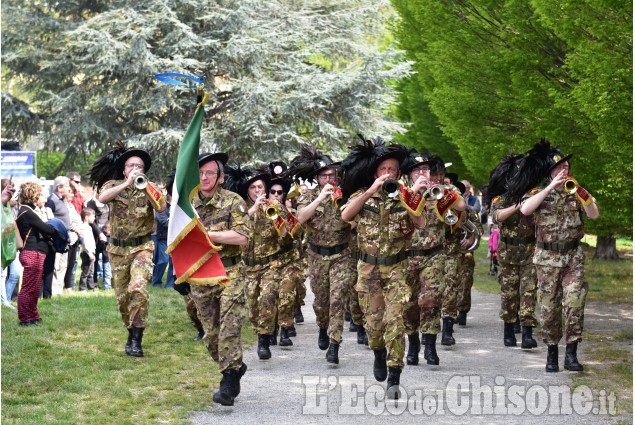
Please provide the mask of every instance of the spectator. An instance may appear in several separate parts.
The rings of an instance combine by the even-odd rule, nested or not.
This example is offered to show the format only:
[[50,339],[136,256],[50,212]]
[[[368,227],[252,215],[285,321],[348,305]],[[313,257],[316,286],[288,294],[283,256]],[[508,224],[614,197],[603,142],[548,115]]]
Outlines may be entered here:
[[[1,289],[1,304],[11,309],[16,309],[10,302],[12,298],[13,291],[18,281],[21,270],[21,266],[17,256],[13,261],[9,263],[7,267],[2,269],[1,280],[2,284]],[[13,197],[15,190],[9,179],[2,179],[1,183],[2,187],[2,204],[13,203]]]
[[[101,233],[103,234],[103,228],[105,224],[109,219],[109,214],[110,210],[108,205],[102,203],[94,196],[89,200],[87,201],[86,206],[94,210],[95,212],[95,223]],[[107,267],[110,267],[107,257],[107,253],[104,255],[105,244],[96,239],[97,244],[95,266],[94,281],[98,283],[98,278],[103,277],[105,282],[104,271],[104,263],[108,263]],[[110,268],[108,271],[108,281],[110,281]],[[107,290],[111,288],[103,288]]]
[[21,205],[16,222],[21,236],[24,242],[24,247],[20,254],[20,261],[24,268],[22,286],[18,296],[18,316],[21,326],[37,325],[41,320],[37,307],[38,298],[41,290],[44,260],[49,252],[49,243],[46,236],[51,237],[57,232],[51,225],[44,223],[34,211],[42,189],[38,183],[26,182],[21,185],[20,194],[20,201]]
[[97,285],[94,279],[94,268],[96,245],[95,239],[93,233],[92,225],[95,220],[95,212],[89,208],[84,208],[81,213],[82,225],[81,252],[81,272],[79,284],[79,291],[94,290]]
[[[51,253],[51,255],[47,255],[44,265],[42,292],[44,298],[50,298],[54,294],[61,294],[64,286],[64,280],[67,267],[68,257],[68,253]],[[71,221],[68,207],[65,201],[65,198],[70,190],[69,177],[59,176],[54,179],[54,191],[47,199],[46,205],[53,213],[54,217],[60,219],[70,232],[71,227]]]
[[498,270],[498,245],[500,237],[500,233],[498,225],[493,225],[490,236],[489,235],[488,246],[489,256],[491,260],[490,269],[490,275],[496,275]]
[[465,202],[468,206],[470,210],[476,213],[480,213],[481,209],[481,204],[477,196],[471,192],[472,187],[468,180],[463,180],[462,182],[465,187],[465,191],[463,193],[463,197]]
[[78,214],[80,214],[84,207],[85,201],[83,194],[83,188],[81,184],[81,177],[79,173],[75,171],[69,171],[66,176],[69,178],[70,189],[71,188],[73,192],[73,196],[70,202],[71,202]]
[[110,221],[106,221],[103,226],[102,231],[105,236],[105,240],[97,243],[98,246],[101,246],[102,263],[103,271],[103,289],[105,290],[112,289],[111,280],[112,275],[111,269],[111,265],[109,259],[109,255],[107,251],[108,246],[110,242]]
[[165,210],[161,212],[154,212],[156,224],[156,231],[152,236],[154,243],[154,248],[153,259],[154,267],[152,275],[152,285],[155,287],[163,287],[163,276],[167,267],[168,270],[165,288],[174,288],[174,279],[173,266],[171,256],[166,253],[167,245],[167,238],[169,215],[171,196],[167,195],[166,200],[167,206]]
[[71,222],[71,228],[69,229],[70,249],[68,253],[67,266],[64,278],[64,290],[68,292],[72,291],[74,287],[76,278],[77,260],[79,255],[81,240],[83,233],[82,219],[78,211],[76,211],[75,207],[72,203],[74,196],[73,190],[69,190],[65,197],[65,201],[68,209]]

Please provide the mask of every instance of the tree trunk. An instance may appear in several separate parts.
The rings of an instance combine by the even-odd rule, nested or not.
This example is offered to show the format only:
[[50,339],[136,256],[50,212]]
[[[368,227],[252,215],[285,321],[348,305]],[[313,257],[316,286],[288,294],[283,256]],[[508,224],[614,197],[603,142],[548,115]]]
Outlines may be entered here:
[[595,259],[610,260],[619,260],[619,256],[616,247],[616,240],[614,237],[610,237],[598,236],[595,254],[593,258]]

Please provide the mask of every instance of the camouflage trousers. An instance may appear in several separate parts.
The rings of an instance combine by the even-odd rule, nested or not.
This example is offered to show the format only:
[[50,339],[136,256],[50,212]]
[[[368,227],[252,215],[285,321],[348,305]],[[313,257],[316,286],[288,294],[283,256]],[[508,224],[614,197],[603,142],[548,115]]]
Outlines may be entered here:
[[112,283],[117,301],[119,310],[124,324],[127,328],[135,327],[140,328],[145,328],[147,324],[149,301],[149,297],[147,289],[147,285],[151,277],[153,268],[152,260],[153,250],[141,250],[126,256],[116,255],[110,252],[110,258],[112,273]]
[[445,284],[444,275],[446,256],[443,251],[429,256],[413,257],[409,259],[407,278],[407,282],[411,291],[411,295],[405,308],[404,318],[405,332],[409,335],[418,331],[427,334],[438,334],[440,330],[440,324],[442,300]]
[[470,311],[471,307],[471,292],[473,285],[473,280],[475,264],[474,258],[472,252],[467,252],[462,254],[457,280],[458,280],[457,297],[457,311],[466,313]]
[[460,265],[461,255],[457,252],[452,252],[450,253],[446,253],[446,261],[444,273],[445,284],[444,295],[443,293],[442,304],[441,317],[450,317],[456,320],[457,314],[458,279],[458,272]]
[[538,296],[542,314],[542,326],[541,335],[544,343],[551,345],[557,344],[563,338],[563,313],[564,315],[564,335],[566,344],[581,341],[584,322],[584,310],[586,297],[588,290],[588,284],[585,280],[584,269],[584,254],[580,248],[577,253],[572,256],[572,260],[566,267],[559,267],[536,265],[538,285]]
[[365,317],[365,324],[369,342],[369,348],[374,349],[387,348],[387,367],[403,368],[404,364],[405,344],[404,309],[410,297],[410,290],[406,282],[407,266],[407,260],[393,265],[373,265],[359,261],[357,266],[358,276],[356,287],[359,294],[360,305]]
[[350,292],[355,283],[355,273],[356,261],[350,256],[350,248],[332,256],[323,256],[311,251],[307,252],[308,258],[310,286],[314,296],[313,308],[316,315],[316,321],[319,328],[327,328],[327,333],[332,342],[342,343],[342,338],[345,306],[348,302]]
[[535,327],[538,323],[535,315],[537,282],[536,271],[536,266],[531,263],[524,265],[517,265],[500,262],[500,268],[498,276],[501,294],[501,308],[499,316],[506,323],[515,323],[518,313],[522,326]]
[[191,321],[195,326],[201,323],[198,317],[198,314],[195,302],[192,297],[190,292],[190,294],[184,295],[183,298],[185,305],[186,311]]
[[281,284],[281,269],[276,261],[262,268],[256,269],[249,267],[243,267],[242,272],[242,277],[245,282],[245,288],[248,307],[249,305],[249,317],[255,332],[259,335],[272,335],[274,332],[278,312],[277,308],[280,288]]
[[[304,285],[303,281],[305,274],[300,263],[292,262],[282,266],[279,274],[280,278],[280,285],[278,295],[278,300],[277,307],[278,311],[277,323],[282,327],[288,329],[294,325],[294,315],[298,289],[299,285]],[[304,291],[306,294],[306,287]]]
[[238,265],[226,268],[230,280],[225,284],[191,284],[191,297],[194,301],[199,319],[205,332],[203,342],[213,360],[218,363],[220,372],[230,369],[239,369],[242,364],[242,353],[241,331],[245,315],[244,283],[237,275]]

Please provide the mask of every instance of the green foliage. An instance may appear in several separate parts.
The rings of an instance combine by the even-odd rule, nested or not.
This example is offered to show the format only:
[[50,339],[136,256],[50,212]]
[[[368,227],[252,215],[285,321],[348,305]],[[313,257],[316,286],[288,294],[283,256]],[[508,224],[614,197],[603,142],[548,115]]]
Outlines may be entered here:
[[12,95],[24,103],[24,109],[42,118],[41,127],[16,128],[20,123],[13,114],[3,115],[3,126],[30,135],[29,142],[67,153],[68,161],[107,149],[117,140],[148,149],[155,159],[152,172],[159,180],[175,165],[179,144],[196,105],[194,90],[154,81],[153,74],[168,71],[203,75],[209,98],[201,149],[227,151],[232,159],[241,161],[289,159],[297,153],[298,143],[313,141],[340,158],[358,130],[370,135],[390,136],[403,128],[386,116],[395,99],[391,82],[409,74],[409,64],[398,60],[400,53],[390,46],[378,46],[385,40],[388,1],[343,1],[336,2],[234,1],[200,2],[194,0],[87,2],[63,1],[49,3],[8,0],[3,2],[2,57],[5,85]]
[[588,230],[604,237],[632,234],[632,4],[628,2],[561,1],[545,0],[526,1],[522,0],[458,1],[392,0],[401,18],[395,29],[398,44],[415,63],[416,76],[404,82],[402,105],[398,116],[414,123],[403,137],[407,140],[418,140],[422,128],[439,128],[443,135],[436,138],[438,143],[447,142],[457,150],[467,171],[476,184],[487,182],[490,171],[507,151],[523,152],[544,136],[565,153],[573,152],[572,171],[581,184],[597,198],[602,218],[588,224]]

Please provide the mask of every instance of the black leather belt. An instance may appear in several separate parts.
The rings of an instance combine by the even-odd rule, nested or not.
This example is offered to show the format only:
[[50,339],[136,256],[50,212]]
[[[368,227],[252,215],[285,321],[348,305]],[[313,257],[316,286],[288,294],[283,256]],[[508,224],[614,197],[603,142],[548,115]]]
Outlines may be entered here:
[[111,238],[111,243],[116,246],[121,247],[132,247],[141,245],[153,239],[150,235],[146,235],[141,237],[122,240],[114,238]]
[[429,256],[443,250],[443,245],[441,244],[434,247],[428,249],[418,250],[412,250],[408,251],[408,256],[411,257],[418,257]]
[[265,265],[273,261],[278,259],[285,253],[289,251],[294,248],[294,244],[287,244],[289,245],[282,246],[279,251],[267,257],[259,258],[242,257],[243,262],[248,266]]
[[523,245],[527,245],[535,242],[536,240],[535,236],[523,237],[511,237],[503,236],[499,239],[503,242],[507,244],[518,246]]
[[221,258],[221,261],[224,267],[229,267],[238,264],[240,261],[241,257],[239,255],[237,256],[229,257],[225,258]]
[[386,257],[375,257],[371,255],[361,252],[358,255],[358,259],[366,263],[376,265],[389,265],[396,264],[404,260],[408,257],[408,251],[402,251],[398,253],[398,254]]
[[309,243],[308,246],[310,250],[320,255],[329,256],[337,254],[343,251],[348,248],[349,244],[347,241],[346,243],[339,245],[331,247],[323,247],[319,246]]
[[554,251],[566,251],[576,249],[579,245],[579,241],[563,242],[556,242],[548,243],[537,241],[537,246],[543,249]]

